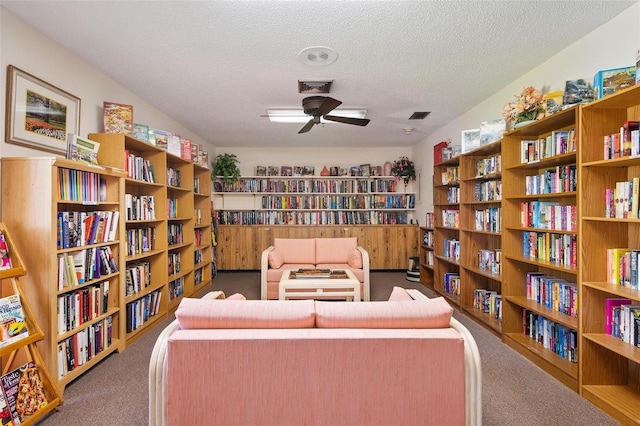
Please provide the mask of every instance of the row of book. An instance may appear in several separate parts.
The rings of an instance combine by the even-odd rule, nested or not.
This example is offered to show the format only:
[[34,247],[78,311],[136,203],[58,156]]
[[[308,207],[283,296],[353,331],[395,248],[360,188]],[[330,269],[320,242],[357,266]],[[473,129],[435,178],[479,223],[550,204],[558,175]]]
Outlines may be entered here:
[[434,228],[435,226],[435,213],[433,212],[427,212],[426,215],[426,219],[425,226],[428,228]]
[[323,196],[315,195],[294,196],[284,195],[263,196],[261,203],[262,209],[411,209],[415,208],[415,195],[401,194],[403,195],[352,195],[348,196],[328,195]]
[[423,232],[423,245],[430,247],[433,247],[434,245],[435,238],[434,231],[430,230]]
[[496,154],[486,158],[481,159],[476,162],[476,177],[480,178],[487,175],[498,174],[502,172],[502,159],[501,154]]
[[203,241],[202,235],[203,236],[205,231],[204,231],[201,229],[194,229],[194,243],[195,247],[199,247],[202,245]]
[[106,191],[106,182],[98,173],[62,168],[58,168],[58,199],[66,201],[99,202],[106,201],[107,194]]
[[624,342],[640,348],[640,304],[633,303],[631,300],[623,298],[607,298],[605,302],[606,316],[605,320],[606,324],[606,333],[614,337],[618,338]]
[[158,313],[162,296],[160,291],[157,290],[126,305],[126,332],[129,333],[139,328],[152,317]]
[[425,256],[423,260],[424,263],[429,266],[432,267],[434,266],[434,252],[430,250],[424,253]]
[[612,284],[636,290],[640,289],[640,275],[639,271],[640,259],[640,249],[622,248],[609,248],[607,251],[607,258],[606,262],[607,272],[607,281]]
[[217,222],[222,225],[361,225],[366,225],[373,224],[377,225],[396,224],[408,224],[408,213],[401,211],[396,212],[390,211],[337,211],[318,211],[314,212],[304,211],[281,211],[275,212],[253,211],[217,211]]
[[176,298],[181,296],[184,292],[184,277],[181,277],[177,279],[169,282],[169,287],[168,285],[169,293],[169,299],[172,300]]
[[572,317],[577,317],[578,313],[578,289],[577,284],[566,280],[551,276],[546,275],[541,272],[529,272],[526,276],[526,298],[537,302],[548,308]]
[[112,344],[113,330],[113,320],[112,315],[83,329],[66,339],[57,344],[57,352],[58,378],[62,378],[77,368],[89,361]]
[[156,227],[141,227],[139,228],[128,228],[126,231],[126,238],[127,256],[133,256],[142,254],[151,251],[155,249],[156,233]]
[[445,171],[441,173],[441,181],[442,185],[448,185],[455,184],[459,183],[460,179],[459,168],[457,165],[452,167],[447,167]]
[[578,340],[577,331],[557,323],[531,311],[523,309],[523,314],[522,325],[523,333],[539,343],[545,348],[551,350],[562,358],[570,361],[574,363],[578,363]]
[[546,194],[570,192],[576,191],[577,187],[577,183],[576,164],[562,165],[547,169],[538,174],[525,177],[525,192],[527,195]]
[[501,259],[502,249],[482,249],[478,251],[478,268],[484,270],[491,272],[493,274],[499,275],[501,272]]
[[202,225],[202,217],[203,219],[202,213],[202,209],[200,208],[195,208],[194,211],[193,219],[194,221],[194,226],[198,226]]
[[502,295],[495,291],[483,289],[474,289],[473,308],[481,311],[500,321],[502,320]]
[[500,207],[493,207],[480,210],[474,210],[474,229],[477,231],[492,232],[496,233],[501,232],[502,228],[501,222],[502,216]]
[[119,215],[119,211],[95,211],[91,212],[77,211],[61,211],[57,213],[56,233],[57,249],[63,249],[107,242],[115,241],[117,233]]
[[194,250],[194,264],[196,265],[202,262],[203,260],[203,250],[201,249],[196,249],[198,250]]
[[543,232],[523,231],[523,256],[532,259],[549,262],[553,262],[561,266],[569,268],[575,268],[577,264],[577,237],[573,235]]
[[181,253],[179,252],[172,252],[168,253],[168,275],[170,276],[179,273],[181,269]]
[[143,262],[128,263],[125,273],[125,281],[126,285],[125,289],[125,293],[127,297],[140,292],[151,285],[151,267],[150,262],[143,261]]
[[461,191],[460,193],[460,188],[459,186],[457,187],[452,187],[448,188],[447,193],[447,203],[456,204],[460,202],[460,197]]
[[153,220],[156,218],[155,211],[155,197],[152,195],[125,194],[125,204],[126,220]]
[[576,133],[574,128],[569,130],[561,130],[553,131],[549,136],[543,137],[533,140],[521,140],[521,163],[527,163],[536,162],[546,158],[576,151]]
[[460,274],[451,272],[453,273],[444,273],[444,288],[446,293],[455,297],[458,298],[460,297]]
[[61,253],[57,255],[58,268],[57,283],[58,290],[63,290],[66,288],[76,287],[83,284],[88,281],[95,280],[118,271],[117,263],[114,258],[110,246],[102,246],[98,247],[92,247],[78,251]]
[[168,167],[166,171],[167,175],[167,185],[175,187],[180,187],[181,185],[181,174],[180,170],[174,169],[170,167]]
[[170,223],[167,225],[168,241],[169,246],[178,244],[182,244],[184,242],[183,227],[183,223]]
[[167,201],[167,213],[169,218],[178,218],[179,216],[178,203],[178,199],[176,198],[168,198]]
[[445,238],[443,242],[443,256],[450,259],[455,261],[459,261],[461,252],[460,251],[460,241],[455,239],[447,239]]
[[606,135],[603,138],[604,152],[604,160],[626,157],[635,157],[640,155],[640,142],[639,121],[626,121],[620,126],[620,131],[615,133]]
[[156,181],[153,164],[149,160],[129,152],[129,150],[125,150],[125,171],[128,178],[150,183],[155,183]]
[[57,314],[58,334],[62,334],[75,329],[88,322],[108,312],[109,281],[105,281],[98,284],[89,286],[75,291],[66,293],[57,297]]
[[378,192],[382,193],[395,192],[397,187],[397,181],[392,178],[363,178],[349,179],[339,178],[325,179],[292,177],[288,178],[279,177],[272,179],[262,179],[242,178],[238,181],[231,183],[214,182],[214,188],[215,192],[271,193],[332,193],[341,194],[364,193],[374,193]]
[[616,182],[615,187],[605,189],[605,217],[611,218],[638,219],[640,210],[639,208],[640,196],[640,177],[634,177],[628,181],[620,181]]
[[577,227],[577,209],[575,205],[562,205],[558,202],[550,201],[531,201],[527,202],[521,202],[520,206],[521,222],[521,226],[527,228],[534,228],[554,230],[561,230],[576,231]]
[[502,197],[502,180],[490,180],[489,181],[479,182],[475,183],[474,192],[474,201],[501,201]]
[[442,225],[443,227],[459,229],[460,219],[460,214],[458,209],[444,209],[442,212]]
[[198,268],[194,269],[193,273],[194,275],[194,285],[196,285],[201,284],[204,280],[204,268],[200,267],[202,268]]

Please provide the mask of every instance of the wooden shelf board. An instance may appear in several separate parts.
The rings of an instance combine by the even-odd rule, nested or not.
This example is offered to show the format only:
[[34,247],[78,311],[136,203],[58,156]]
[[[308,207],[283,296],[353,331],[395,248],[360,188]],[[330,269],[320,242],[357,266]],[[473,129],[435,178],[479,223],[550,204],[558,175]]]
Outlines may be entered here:
[[488,278],[497,281],[501,283],[502,279],[500,274],[495,274],[489,271],[482,269],[479,268],[475,266],[467,265],[462,265],[463,268],[471,272]]
[[622,297],[627,298],[636,302],[640,304],[640,293],[639,291],[606,282],[596,281],[589,281],[583,280],[582,285],[590,288],[609,293],[618,297]]
[[77,367],[61,378],[58,379],[58,384],[60,389],[63,390],[65,386],[71,382],[85,373],[89,369],[107,357],[107,356],[116,351],[120,351],[122,342],[119,340],[114,340],[110,346],[106,348],[101,352],[97,354],[90,360],[86,362],[82,365]]
[[553,310],[535,301],[530,300],[523,296],[503,296],[504,300],[517,305],[523,308],[530,310],[535,313],[543,316],[548,319],[575,330],[578,330],[579,324],[578,318],[572,317]]
[[577,274],[577,267],[566,267],[559,264],[546,261],[539,260],[527,258],[521,257],[523,256],[505,255],[503,254],[507,259],[519,262],[543,267],[555,270],[572,274]]
[[499,335],[503,334],[502,333],[502,323],[491,315],[487,313],[485,313],[478,309],[472,308],[463,308],[465,314],[475,319],[480,323],[486,326]]
[[610,335],[599,333],[582,333],[583,338],[587,339],[603,347],[636,363],[640,364],[640,348],[634,346]]
[[640,424],[640,393],[632,388],[621,385],[582,385],[582,396],[624,424]]

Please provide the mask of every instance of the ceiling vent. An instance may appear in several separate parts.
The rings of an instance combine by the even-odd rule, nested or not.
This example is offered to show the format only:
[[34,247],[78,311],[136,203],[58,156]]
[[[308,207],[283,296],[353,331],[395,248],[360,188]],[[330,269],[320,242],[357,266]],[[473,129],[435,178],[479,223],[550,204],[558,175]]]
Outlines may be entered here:
[[431,112],[415,112],[408,118],[411,120],[421,120],[426,118],[430,113]]
[[332,85],[332,80],[328,81],[302,81],[298,80],[298,93],[330,93],[331,83]]

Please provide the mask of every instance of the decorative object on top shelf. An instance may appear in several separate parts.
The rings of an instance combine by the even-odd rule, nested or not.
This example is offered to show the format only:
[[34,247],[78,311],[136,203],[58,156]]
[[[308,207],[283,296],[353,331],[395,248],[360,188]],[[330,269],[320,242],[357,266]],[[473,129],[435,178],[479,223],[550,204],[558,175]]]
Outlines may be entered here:
[[400,159],[395,161],[392,166],[391,173],[397,180],[404,180],[405,187],[410,182],[416,180],[416,174],[415,170],[414,163],[406,157],[401,157]]
[[391,172],[392,166],[391,162],[387,161],[384,164],[384,175],[387,176],[391,176]]
[[534,120],[544,117],[545,112],[544,107],[543,96],[541,92],[532,86],[529,86],[524,88],[520,94],[515,96],[516,100],[512,102],[509,102],[504,106],[502,115],[507,119],[511,121],[515,124],[525,121]]
[[235,154],[218,154],[212,164],[212,180],[219,176],[222,177],[222,182],[231,184],[239,180],[241,176],[240,171],[237,165],[239,162]]

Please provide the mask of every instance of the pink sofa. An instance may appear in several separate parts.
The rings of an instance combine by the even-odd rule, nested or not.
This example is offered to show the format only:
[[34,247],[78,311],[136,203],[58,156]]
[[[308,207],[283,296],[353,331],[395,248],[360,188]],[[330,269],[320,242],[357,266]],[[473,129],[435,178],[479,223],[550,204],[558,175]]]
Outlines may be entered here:
[[225,296],[220,292],[214,292],[202,299],[183,299],[176,313],[176,320],[161,333],[154,348],[149,369],[149,425],[192,425],[368,425],[480,425],[482,420],[480,360],[475,342],[467,329],[452,317],[452,309],[443,298],[414,301],[399,287],[388,302],[369,302],[355,303],[306,300],[286,301],[208,300]]
[[284,269],[313,268],[350,269],[361,283],[361,294],[364,301],[370,301],[369,259],[368,252],[362,247],[357,245],[357,238],[322,238],[292,239],[274,238],[274,244],[263,251],[261,261],[261,300],[278,299],[278,286]]

